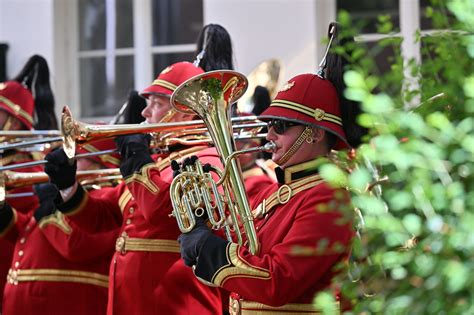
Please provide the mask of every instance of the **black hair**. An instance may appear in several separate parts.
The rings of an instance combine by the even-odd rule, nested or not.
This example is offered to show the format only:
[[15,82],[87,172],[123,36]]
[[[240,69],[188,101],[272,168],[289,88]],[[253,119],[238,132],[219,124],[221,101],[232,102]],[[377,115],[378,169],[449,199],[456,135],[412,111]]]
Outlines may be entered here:
[[[368,129],[359,125],[356,120],[361,111],[359,102],[353,101],[345,98],[344,91],[346,87],[343,80],[343,74],[349,65],[349,62],[345,56],[331,49],[327,56],[326,63],[326,77],[336,88],[340,103],[341,112],[343,127],[348,143],[354,148],[358,147],[362,142],[362,138],[368,133]],[[328,36],[331,36],[331,31],[334,26],[334,33],[333,45],[345,47],[347,55],[351,55],[351,52],[346,50],[354,49],[355,45],[354,38],[345,36],[339,31],[339,24],[333,22],[329,24]]]
[[254,106],[252,110],[252,113],[257,116],[267,109],[271,102],[270,94],[267,88],[262,86],[256,86],[252,99]]
[[50,75],[47,61],[42,56],[36,55],[32,55],[23,68],[13,80],[14,80],[24,85],[32,93],[34,100],[34,110],[35,114],[34,123],[34,129],[45,130],[58,129],[57,119],[54,111],[55,101],[53,93],[50,84]]
[[233,56],[233,52],[231,38],[226,29],[220,25],[216,24],[209,24],[204,26],[198,37],[196,55],[199,61],[199,56],[201,56],[198,66],[200,66],[205,72],[215,70],[234,70]]
[[127,106],[124,113],[123,124],[135,124],[143,122],[146,119],[140,114],[146,106],[146,100],[140,96],[138,92],[133,89],[129,94],[128,99]]

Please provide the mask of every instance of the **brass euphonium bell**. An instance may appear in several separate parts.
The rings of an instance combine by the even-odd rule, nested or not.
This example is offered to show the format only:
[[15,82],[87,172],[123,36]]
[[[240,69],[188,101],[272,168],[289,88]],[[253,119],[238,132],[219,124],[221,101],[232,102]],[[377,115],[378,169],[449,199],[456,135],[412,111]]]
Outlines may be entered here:
[[[244,244],[239,227],[240,221],[247,238],[250,252],[254,254],[258,252],[259,247],[250,207],[247,198],[239,162],[233,158],[236,154],[231,121],[231,105],[237,101],[246,91],[248,82],[244,75],[234,71],[226,70],[218,70],[205,73],[194,77],[183,83],[176,89],[171,98],[171,104],[179,112],[197,114],[204,122],[225,168],[224,173],[213,168],[212,170],[222,176],[217,184],[223,184],[224,196],[215,196],[216,188],[208,182],[210,177],[203,174],[200,164],[193,171],[188,167],[173,180],[170,189],[173,211],[172,215],[176,217],[179,227],[183,233],[190,231],[195,223],[194,215],[201,216],[206,208],[209,219],[214,228],[225,227],[226,235],[230,238],[229,227],[221,206],[217,204],[223,199],[229,210],[239,244]],[[272,149],[272,144],[265,148],[261,147],[247,151],[262,151]],[[214,209],[219,210],[217,214],[213,213]]]

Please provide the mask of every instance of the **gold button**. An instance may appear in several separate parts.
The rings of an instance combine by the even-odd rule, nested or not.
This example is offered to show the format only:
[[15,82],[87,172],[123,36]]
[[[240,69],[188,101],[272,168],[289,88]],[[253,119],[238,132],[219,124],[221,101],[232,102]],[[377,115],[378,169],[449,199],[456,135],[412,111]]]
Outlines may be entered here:
[[16,263],[14,264],[15,268],[18,268],[20,264],[20,262],[16,261],[18,262],[14,262]]
[[24,244],[26,242],[26,238],[24,237],[20,239],[20,244]]
[[22,250],[21,249],[18,253],[18,254],[20,257],[24,255],[24,251]]
[[126,224],[131,224],[131,219],[127,219],[126,222]]
[[129,212],[131,214],[133,214],[135,210],[134,207],[130,207]]

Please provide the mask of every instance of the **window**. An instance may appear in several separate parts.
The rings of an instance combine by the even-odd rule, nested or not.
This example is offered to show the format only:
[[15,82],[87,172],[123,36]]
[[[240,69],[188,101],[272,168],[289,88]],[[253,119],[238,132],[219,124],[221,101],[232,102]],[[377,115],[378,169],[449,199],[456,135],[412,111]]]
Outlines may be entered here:
[[[152,82],[154,76],[171,63],[179,61],[193,61],[196,39],[203,25],[203,11],[202,0],[143,0],[139,1],[129,0],[77,0],[78,27],[79,101],[81,105],[81,116],[85,118],[92,118],[109,117],[115,115],[126,100],[129,93],[132,89],[142,89],[144,82]],[[134,21],[134,12],[151,16],[145,16],[139,21]],[[137,36],[137,31],[144,31],[148,35],[144,38]],[[135,69],[153,69],[144,73]]]

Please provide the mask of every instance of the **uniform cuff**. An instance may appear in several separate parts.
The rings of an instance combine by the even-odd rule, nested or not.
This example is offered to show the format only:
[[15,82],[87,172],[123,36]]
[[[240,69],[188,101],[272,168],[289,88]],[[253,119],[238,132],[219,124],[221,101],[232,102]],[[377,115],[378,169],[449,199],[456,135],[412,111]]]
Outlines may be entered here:
[[216,273],[223,267],[231,264],[227,254],[227,246],[231,244],[231,243],[213,234],[211,234],[207,239],[201,249],[197,262],[195,270],[195,275],[205,281],[213,283],[213,280]]
[[66,214],[71,213],[76,210],[80,206],[86,195],[86,193],[82,186],[78,184],[77,188],[73,195],[66,201],[65,202],[61,199],[57,197],[55,201],[57,209]]

